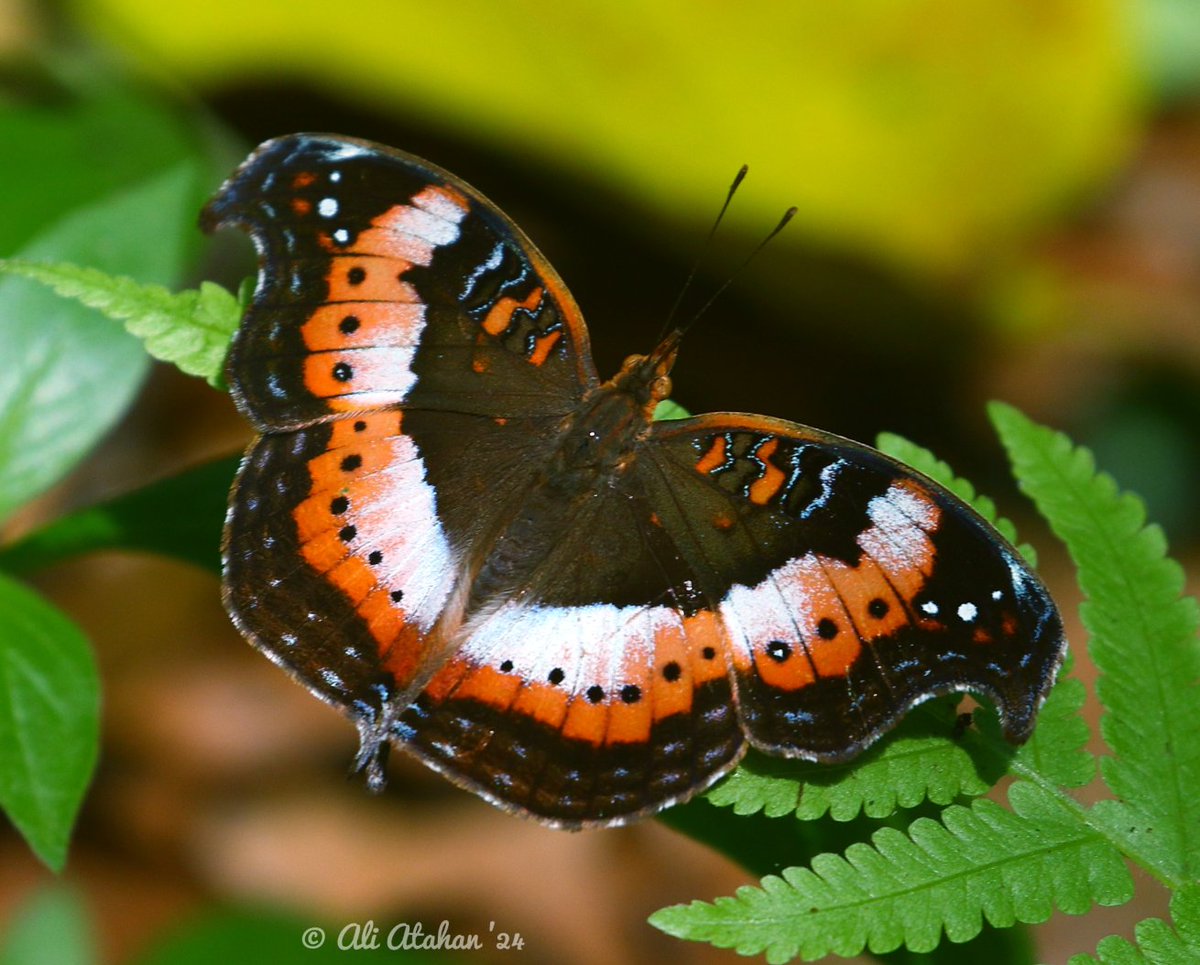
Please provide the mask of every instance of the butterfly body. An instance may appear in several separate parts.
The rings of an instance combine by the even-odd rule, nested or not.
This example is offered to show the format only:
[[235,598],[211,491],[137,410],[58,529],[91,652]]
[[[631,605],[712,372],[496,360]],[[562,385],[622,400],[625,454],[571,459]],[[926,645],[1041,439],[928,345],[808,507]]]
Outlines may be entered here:
[[780,419],[727,413],[655,423],[653,408],[669,394],[678,332],[603,383],[594,370],[582,317],[561,281],[520,230],[475,190],[428,163],[388,148],[331,135],[296,135],[265,143],[238,169],[205,210],[206,227],[237,224],[250,230],[260,254],[259,286],[231,350],[227,374],[236,402],[259,430],[233,489],[225,537],[225,598],[234,620],[256,646],[357,723],[362,740],[360,763],[381,784],[384,752],[394,742],[494,803],[566,828],[619,823],[685,799],[732,768],[747,746],[814,760],[845,760],[865,748],[920,700],[949,691],[976,690],[997,701],[1009,738],[1025,739],[1063,653],[1061,622],[1043,586],[994,530],[944,489],[872,449]]

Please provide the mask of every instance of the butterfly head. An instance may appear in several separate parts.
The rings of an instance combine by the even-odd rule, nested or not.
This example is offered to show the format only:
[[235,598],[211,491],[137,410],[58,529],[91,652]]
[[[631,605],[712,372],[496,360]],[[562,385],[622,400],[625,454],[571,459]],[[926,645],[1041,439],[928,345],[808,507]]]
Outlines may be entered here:
[[683,332],[678,328],[668,334],[649,355],[632,355],[626,358],[617,374],[609,384],[613,389],[633,396],[645,414],[648,422],[657,404],[668,398],[672,389],[672,381],[669,374],[675,362]]

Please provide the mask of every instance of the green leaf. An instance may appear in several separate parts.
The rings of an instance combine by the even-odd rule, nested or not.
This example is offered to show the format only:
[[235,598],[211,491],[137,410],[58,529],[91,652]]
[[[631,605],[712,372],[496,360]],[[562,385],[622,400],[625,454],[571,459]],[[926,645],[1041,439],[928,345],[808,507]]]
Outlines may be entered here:
[[[1081,681],[1069,677],[1073,662],[1069,654],[1059,673],[1059,677],[1038,714],[1037,726],[1027,742],[1014,750],[1006,762],[1009,771],[1045,786],[1081,787],[1092,781],[1096,771],[1096,760],[1087,748],[1092,733],[1081,714],[1086,698],[1086,689]],[[974,715],[980,732],[989,742],[988,747],[1011,747],[1004,743],[997,715],[989,709]]]
[[70,832],[95,764],[98,745],[99,686],[95,664],[88,642],[70,619],[22,585],[0,575],[0,805],[40,858],[54,870],[62,869]]
[[[0,520],[17,506],[46,489],[70,469],[116,421],[129,404],[142,379],[148,361],[138,342],[89,308],[62,299],[23,278],[0,279],[0,328],[4,333],[5,364],[0,369]],[[69,259],[151,280],[170,281],[182,271],[184,235],[191,230],[195,166],[186,162],[147,182],[78,211],[55,225],[22,253],[25,259]],[[151,241],[138,228],[149,223],[155,226]]]
[[1181,596],[1184,581],[1182,569],[1166,556],[1165,538],[1157,527],[1145,525],[1143,505],[1133,495],[1121,494],[1112,478],[1096,471],[1091,454],[1057,433],[1036,425],[1013,408],[993,403],[990,411],[1021,484],[1071,552],[1086,599],[1079,613],[1090,634],[1089,650],[1101,675],[1095,691],[1106,712],[1101,720],[1101,734],[1114,755],[1101,758],[1101,775],[1120,801],[1103,801],[1091,810],[1092,818],[1153,874],[1176,887],[1200,877],[1200,743],[1200,647],[1197,640],[1200,612],[1194,599]]
[[1194,97],[1200,89],[1200,20],[1192,0],[1145,0],[1129,10],[1135,20],[1134,31],[1141,48],[1140,52],[1144,68],[1157,93],[1168,102],[1186,103],[1187,97]]
[[1155,918],[1142,920],[1135,927],[1136,945],[1119,936],[1111,936],[1098,942],[1096,958],[1085,954],[1073,956],[1068,965],[1191,965],[1200,960],[1200,886],[1190,885],[1175,893],[1169,904],[1174,926]]
[[[994,501],[988,496],[979,494],[971,482],[955,475],[948,464],[940,460],[930,451],[896,434],[884,432],[877,435],[877,446],[881,451],[929,477],[944,486],[973,508],[996,528],[1010,543],[1017,545],[1016,527],[1007,519],[998,515]],[[1031,566],[1037,567],[1037,552],[1029,544],[1019,544],[1018,550]]]
[[849,765],[826,765],[779,759],[752,753],[733,773],[706,794],[709,801],[718,806],[731,806],[738,815],[761,811],[771,818],[793,813],[800,819],[812,820],[828,814],[837,821],[848,821],[862,812],[872,817],[886,817],[899,808],[912,808],[926,800],[946,805],[960,796],[983,794],[1004,773],[1003,761],[951,736],[955,728],[959,698],[955,696],[923,704],[908,714],[895,732]]
[[221,531],[230,486],[240,460],[235,457],[207,463],[170,478],[163,479],[99,505],[88,507],[57,519],[8,546],[0,548],[0,569],[16,574],[31,572],[83,553],[111,549],[160,553],[218,572]]
[[1009,790],[1010,812],[986,798],[944,809],[940,822],[918,817],[905,834],[889,827],[877,831],[870,844],[853,844],[843,857],[826,853],[815,857],[810,868],[794,868],[762,880],[762,888],[742,887],[735,896],[661,909],[649,921],[671,935],[733,948],[745,955],[765,952],[769,963],[785,962],[797,956],[810,961],[832,954],[854,956],[866,948],[878,954],[904,946],[916,952],[935,948],[943,935],[957,943],[978,935],[984,918],[996,927],[1045,921],[1054,908],[1080,915],[1094,903],[1117,904],[1129,899],[1133,886],[1123,860],[1102,836],[1084,825],[1068,805],[1030,783],[1016,783]]
[[670,399],[665,399],[658,403],[653,414],[654,421],[675,420],[688,418],[690,414],[688,410],[678,403]]
[[916,953],[903,948],[890,953],[873,957],[886,965],[962,965],[965,961],[975,965],[1036,965],[1040,961],[1034,953],[1034,943],[1027,928],[1020,926],[998,929],[986,924],[979,935],[965,943],[955,944],[944,943],[930,952]]
[[1144,960],[1137,951],[1136,947],[1124,939],[1116,936],[1109,936],[1098,943],[1097,949],[1100,955],[1100,960],[1086,954],[1073,955],[1069,961],[1069,965],[1093,965],[1098,962],[1108,965],[1136,965]]
[[99,311],[111,319],[124,322],[126,330],[143,341],[146,351],[154,358],[177,365],[186,374],[203,377],[215,387],[222,388],[221,374],[228,344],[239,322],[241,310],[236,298],[220,285],[204,281],[198,290],[189,290],[176,294],[159,285],[143,284],[124,276],[112,276],[96,269],[65,263],[38,263],[14,259],[0,262],[0,271],[31,279],[51,288],[60,295]]
[[9,925],[0,953],[0,965],[88,965],[96,960],[87,914],[82,902],[72,890],[62,887],[51,887],[38,892],[19,909]]

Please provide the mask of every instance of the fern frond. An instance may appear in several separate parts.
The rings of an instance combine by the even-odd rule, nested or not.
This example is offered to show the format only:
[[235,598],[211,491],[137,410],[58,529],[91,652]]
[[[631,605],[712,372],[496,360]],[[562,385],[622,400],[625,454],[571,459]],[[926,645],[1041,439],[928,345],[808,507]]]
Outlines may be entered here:
[[1194,599],[1182,596],[1184,572],[1166,556],[1165,540],[1159,527],[1146,525],[1143,503],[1131,495],[1120,493],[1112,478],[1096,471],[1091,454],[1057,433],[1036,425],[1011,407],[993,404],[990,411],[1021,485],[1068,548],[1078,568],[1079,582],[1088,599],[1079,612],[1091,636],[1089,650],[1102,675],[1095,690],[1105,710],[1100,733],[1115,755],[1101,758],[1101,774],[1119,801],[1103,801],[1092,810],[1091,819],[1156,876],[1175,887],[1200,878],[1200,719],[1200,612]]
[[963,942],[979,933],[984,919],[999,927],[1047,920],[1054,908],[1077,915],[1095,904],[1120,904],[1131,896],[1132,882],[1121,855],[1062,800],[1024,781],[1009,788],[1010,811],[986,799],[945,808],[939,821],[919,817],[905,833],[885,827],[872,836],[872,844],[854,844],[842,855],[819,854],[808,868],[793,868],[763,879],[761,888],[743,887],[734,896],[662,909],[650,918],[651,923],[672,935],[736,949],[741,954],[765,953],[769,963],[785,962],[797,956],[810,962],[832,953],[844,956],[891,951],[903,945],[918,953],[936,947],[944,933],[950,941]]

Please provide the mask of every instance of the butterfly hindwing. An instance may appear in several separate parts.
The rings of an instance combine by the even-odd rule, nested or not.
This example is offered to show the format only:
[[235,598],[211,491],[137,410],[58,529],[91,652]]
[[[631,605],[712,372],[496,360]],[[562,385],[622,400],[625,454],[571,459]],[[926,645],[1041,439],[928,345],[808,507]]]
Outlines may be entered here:
[[255,645],[323,699],[357,716],[377,714],[391,693],[391,681],[381,665],[378,641],[345,592],[328,578],[339,560],[330,559],[315,567],[306,556],[306,541],[322,541],[324,527],[310,525],[304,533],[294,515],[314,490],[308,465],[330,449],[330,428],[318,427],[286,435],[262,437],[247,452],[236,480],[224,535],[224,599],[235,624]]
[[227,519],[224,551],[226,604],[238,625],[257,645],[319,695],[357,717],[379,713],[383,702],[415,676],[426,647],[426,637],[444,608],[454,582],[455,557],[433,507],[434,495],[423,479],[421,458],[399,427],[400,413],[382,412],[259,438],[244,459]]
[[[574,488],[550,473],[536,480],[506,528],[482,543],[492,548],[476,571],[452,655],[400,717],[391,735],[449,777],[494,801],[529,812],[562,826],[611,823],[656,810],[709,784],[738,760],[745,744],[733,705],[723,627],[696,594],[688,566],[654,516],[634,473],[615,485],[594,490],[586,478]],[[455,476],[447,475],[444,485],[456,491]]]
[[671,606],[624,607],[602,604],[586,607],[543,607],[508,604],[475,623],[465,644],[400,718],[395,735],[431,765],[490,800],[565,827],[619,823],[691,796],[732,767],[745,749],[724,664],[720,625],[709,613],[687,617]]

